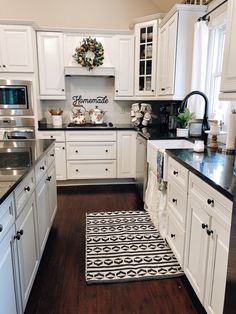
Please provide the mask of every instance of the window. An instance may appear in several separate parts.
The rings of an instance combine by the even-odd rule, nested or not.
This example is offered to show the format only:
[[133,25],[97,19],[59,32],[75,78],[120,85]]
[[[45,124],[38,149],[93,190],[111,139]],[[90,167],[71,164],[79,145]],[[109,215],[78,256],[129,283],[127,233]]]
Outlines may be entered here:
[[225,37],[225,14],[222,14],[213,20],[209,25],[210,30],[209,35],[209,43],[207,68],[206,85],[206,93],[209,99],[209,117],[216,119],[220,122],[224,129],[228,128],[227,127],[227,121],[228,103],[224,101],[219,100],[220,88],[221,77],[223,61],[223,56]]

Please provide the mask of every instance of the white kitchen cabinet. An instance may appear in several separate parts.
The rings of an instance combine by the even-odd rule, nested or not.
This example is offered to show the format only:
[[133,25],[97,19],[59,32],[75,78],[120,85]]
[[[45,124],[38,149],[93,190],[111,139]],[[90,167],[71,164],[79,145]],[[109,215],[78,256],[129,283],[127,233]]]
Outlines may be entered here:
[[185,253],[185,264],[184,271],[197,295],[208,313],[221,314],[223,309],[227,270],[228,252],[229,245],[230,229],[232,209],[232,202],[231,202],[193,174],[190,174],[189,187],[188,213],[187,218],[186,244]]
[[56,175],[55,168],[55,164],[54,161],[48,170],[46,179],[48,182],[48,190],[49,214],[49,218],[50,226],[53,222],[54,218],[56,214],[57,208],[57,199],[56,180]]
[[59,180],[65,180],[67,179],[66,160],[66,146],[65,139],[66,141],[65,132],[63,131],[38,131],[38,138],[43,139],[54,139],[56,140],[55,147],[55,153],[56,173],[56,179]]
[[38,54],[39,72],[40,94],[40,99],[65,99],[65,85],[64,68],[63,45],[63,34],[58,32],[37,32]]
[[135,96],[155,96],[156,88],[156,71],[157,49],[157,20],[152,20],[152,21],[140,23],[135,25]]
[[157,71],[157,93],[160,99],[183,99],[191,90],[192,68],[193,49],[194,25],[199,17],[204,13],[206,9],[205,6],[193,5],[184,5],[178,4],[173,7],[162,20],[159,26],[159,31]]
[[34,72],[33,46],[34,42],[33,40],[34,32],[30,26],[8,25],[0,25],[0,72]]
[[24,311],[31,289],[38,268],[39,262],[37,246],[37,231],[38,233],[37,224],[35,198],[34,192],[16,221],[16,235],[17,249],[18,255],[21,295],[23,310]]
[[221,94],[221,98],[236,100],[236,63],[235,59],[236,47],[236,37],[235,33],[236,25],[236,4],[234,0],[229,0],[227,10],[227,17],[226,32],[224,52],[223,61],[223,65],[221,83],[221,87],[220,89],[223,94]]
[[55,146],[55,154],[56,172],[56,180],[66,180],[67,178],[66,161],[66,154],[65,143],[57,143],[56,141]]
[[35,192],[36,190],[36,201],[37,211],[38,231],[39,247],[39,251],[40,257],[42,256],[50,230],[49,211],[48,190],[47,179],[46,181],[47,176],[45,175],[41,180],[37,186]]
[[115,97],[129,96],[133,96],[134,92],[134,35],[118,35],[115,37],[116,55],[116,61],[115,84]]
[[178,17],[178,13],[175,13],[166,24],[159,29],[159,39],[158,62],[158,95],[170,95],[174,94],[175,74],[176,51],[177,29]]
[[0,243],[0,279],[1,277],[0,284],[0,305],[1,313],[8,314],[18,314],[17,302],[17,298],[16,294],[14,280],[15,282],[14,273],[14,258],[12,250],[12,243],[14,238],[15,232],[15,227],[13,224],[4,238]]
[[136,132],[134,131],[117,131],[117,178],[135,178],[136,174]]

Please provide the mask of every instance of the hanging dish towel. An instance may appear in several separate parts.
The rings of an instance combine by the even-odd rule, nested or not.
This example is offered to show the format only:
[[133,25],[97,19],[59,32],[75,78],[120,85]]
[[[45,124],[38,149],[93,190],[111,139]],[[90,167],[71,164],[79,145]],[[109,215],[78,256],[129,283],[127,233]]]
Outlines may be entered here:
[[167,182],[163,180],[164,168],[164,153],[159,150],[157,152],[157,181],[159,185],[158,189],[161,191],[166,190],[167,184]]

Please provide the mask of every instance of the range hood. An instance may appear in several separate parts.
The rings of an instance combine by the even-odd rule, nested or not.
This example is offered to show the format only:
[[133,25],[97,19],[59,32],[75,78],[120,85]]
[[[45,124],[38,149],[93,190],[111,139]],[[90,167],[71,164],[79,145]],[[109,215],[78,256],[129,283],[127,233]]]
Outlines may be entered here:
[[66,66],[65,69],[65,76],[91,76],[95,77],[97,76],[114,77],[115,75],[115,68],[113,67],[107,67],[103,66],[95,68],[89,71],[88,69],[80,66]]

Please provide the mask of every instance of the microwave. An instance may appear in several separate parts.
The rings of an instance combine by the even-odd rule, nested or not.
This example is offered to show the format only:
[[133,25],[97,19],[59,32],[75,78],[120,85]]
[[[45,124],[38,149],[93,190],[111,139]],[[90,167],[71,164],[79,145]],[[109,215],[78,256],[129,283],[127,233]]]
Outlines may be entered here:
[[33,115],[31,96],[32,97],[32,81],[12,80],[0,80],[0,115]]

